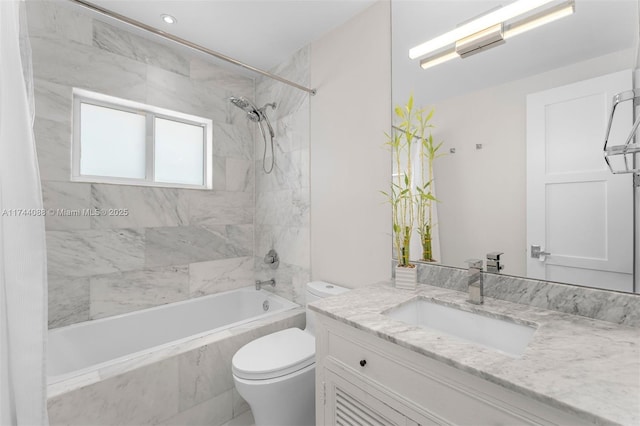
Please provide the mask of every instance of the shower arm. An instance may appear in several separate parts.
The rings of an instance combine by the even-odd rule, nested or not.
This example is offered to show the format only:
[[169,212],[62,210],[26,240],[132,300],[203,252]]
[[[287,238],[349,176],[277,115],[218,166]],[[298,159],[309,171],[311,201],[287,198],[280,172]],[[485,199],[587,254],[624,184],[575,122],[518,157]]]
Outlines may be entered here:
[[189,48],[214,57],[280,82],[306,92],[313,95],[317,93],[316,89],[306,87],[279,76],[249,65],[230,57],[176,36],[157,29],[153,27],[125,16],[83,0],[68,0],[71,2],[84,8],[88,9],[116,20],[125,23],[154,34]]

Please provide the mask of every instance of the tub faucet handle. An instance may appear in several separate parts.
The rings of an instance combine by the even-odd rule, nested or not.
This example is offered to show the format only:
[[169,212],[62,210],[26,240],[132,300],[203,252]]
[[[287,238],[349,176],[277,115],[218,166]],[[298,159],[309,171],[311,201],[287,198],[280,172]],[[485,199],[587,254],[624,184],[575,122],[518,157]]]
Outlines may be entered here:
[[272,249],[265,255],[264,260],[264,262],[269,265],[270,269],[277,269],[279,265],[279,257],[277,253],[274,249]]

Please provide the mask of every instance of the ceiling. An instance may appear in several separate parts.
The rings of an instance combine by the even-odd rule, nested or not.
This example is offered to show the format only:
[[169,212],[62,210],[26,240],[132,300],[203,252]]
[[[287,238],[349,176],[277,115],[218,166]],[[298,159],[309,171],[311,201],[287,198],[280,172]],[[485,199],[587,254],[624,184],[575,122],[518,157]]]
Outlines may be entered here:
[[419,60],[410,60],[407,55],[410,48],[453,29],[459,24],[512,1],[466,0],[393,0],[392,5],[392,22],[393,90],[394,104],[403,104],[410,93],[415,93],[420,104],[427,105],[440,100],[536,74],[613,52],[630,49],[628,60],[629,68],[636,66],[636,54],[638,47],[638,0],[576,0],[575,14],[532,30],[509,40],[504,44],[463,59],[455,59],[426,70],[420,69]]
[[[87,0],[101,7],[113,11],[223,54],[255,67],[268,70],[284,61],[298,50],[359,13],[372,4],[374,0],[138,0]],[[177,22],[171,25],[164,23],[161,18],[162,13],[176,17]]]
[[[514,0],[391,0],[392,24],[392,47],[394,104],[401,103],[407,93],[415,92],[427,103],[545,71],[608,53],[638,47],[638,0],[576,0],[576,14],[508,40],[505,44],[470,57],[451,61],[427,70],[419,68],[419,60],[408,60],[408,49],[445,32],[467,20]],[[374,0],[96,0],[89,0],[99,6],[111,10],[264,70],[268,70],[281,63],[296,51],[344,23],[373,4]],[[161,20],[161,14],[170,14],[177,19],[177,24],[169,25]],[[636,63],[630,56],[629,68]],[[241,68],[232,66],[235,71],[243,72]]]

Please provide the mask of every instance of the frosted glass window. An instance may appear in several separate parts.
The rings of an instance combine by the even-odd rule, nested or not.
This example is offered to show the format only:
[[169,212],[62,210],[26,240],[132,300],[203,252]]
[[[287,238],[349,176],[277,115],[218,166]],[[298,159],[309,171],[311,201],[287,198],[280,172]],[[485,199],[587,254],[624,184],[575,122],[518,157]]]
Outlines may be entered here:
[[81,175],[103,176],[144,179],[146,168],[146,119],[145,115],[85,103],[81,103],[80,140],[80,171]]
[[214,123],[209,119],[93,92],[82,89],[73,88],[74,108],[72,155],[72,181],[200,189],[211,189],[213,185],[212,128]]
[[160,118],[155,118],[155,160],[154,165],[155,181],[199,185],[203,185],[204,173],[204,127]]

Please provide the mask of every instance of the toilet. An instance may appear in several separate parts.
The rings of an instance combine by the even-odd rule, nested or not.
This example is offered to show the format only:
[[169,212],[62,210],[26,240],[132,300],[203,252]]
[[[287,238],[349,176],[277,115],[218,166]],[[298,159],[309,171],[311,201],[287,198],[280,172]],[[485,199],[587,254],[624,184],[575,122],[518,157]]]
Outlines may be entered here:
[[[237,351],[232,360],[233,379],[238,392],[251,407],[256,426],[310,426],[315,424],[315,353],[314,318],[307,306],[306,313],[306,329],[290,328],[261,337],[245,345]],[[307,304],[320,299],[346,292],[350,289],[319,281],[307,283],[305,295]]]

